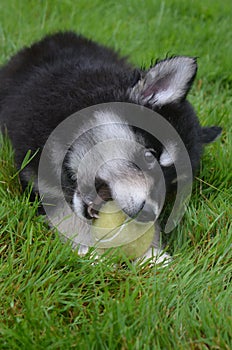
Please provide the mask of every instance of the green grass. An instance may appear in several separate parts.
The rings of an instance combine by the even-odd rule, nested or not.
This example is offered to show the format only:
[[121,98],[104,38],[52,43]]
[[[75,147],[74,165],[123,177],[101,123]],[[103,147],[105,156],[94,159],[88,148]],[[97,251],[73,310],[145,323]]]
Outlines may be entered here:
[[36,215],[38,203],[29,203],[29,190],[23,194],[13,164],[13,152],[8,140],[3,141],[0,154],[0,349],[153,349],[232,349],[232,252],[231,207],[232,183],[231,96],[232,78],[231,67],[232,47],[231,14],[232,8],[231,1],[167,1],[147,0],[142,2],[134,0],[114,1],[67,0],[63,1],[11,1],[1,0],[0,5],[0,62],[4,62],[23,45],[28,44],[48,33],[63,29],[73,29],[110,46],[115,47],[137,64],[148,67],[152,59],[164,57],[168,54],[181,54],[198,56],[199,70],[190,98],[203,124],[220,124],[224,130],[221,139],[208,147],[205,151],[198,177],[195,181],[192,198],[184,219],[168,238],[168,248],[174,257],[173,262],[165,268],[144,266],[114,267],[115,258],[108,258],[107,262],[93,266],[93,259],[89,256],[81,258],[67,245],[61,243],[55,232],[49,229],[41,216]]

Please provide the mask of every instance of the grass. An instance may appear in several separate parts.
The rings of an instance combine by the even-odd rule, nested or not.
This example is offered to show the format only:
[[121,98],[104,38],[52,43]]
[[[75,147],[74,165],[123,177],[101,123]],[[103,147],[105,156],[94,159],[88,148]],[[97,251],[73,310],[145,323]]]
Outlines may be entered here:
[[203,124],[220,124],[224,130],[221,139],[207,148],[204,154],[199,175],[195,181],[192,197],[184,219],[168,238],[168,249],[175,257],[168,267],[155,266],[151,268],[146,264],[140,266],[114,267],[116,257],[109,257],[106,263],[93,266],[91,255],[81,258],[66,244],[62,244],[54,231],[47,227],[42,216],[36,216],[38,204],[29,202],[30,189],[22,193],[13,160],[13,152],[8,140],[0,141],[0,207],[0,349],[7,349],[167,349],[232,349],[232,258],[231,201],[232,189],[231,90],[232,82],[231,63],[232,49],[231,14],[232,6],[229,0],[224,1],[223,5],[217,1],[162,1],[148,0],[141,2],[134,0],[117,1],[81,0],[75,3],[71,0],[57,1],[11,1],[1,0],[0,5],[0,60],[2,64],[18,49],[50,32],[67,29],[73,29],[110,46],[115,47],[130,57],[135,64],[149,66],[152,59],[164,57],[168,54],[182,54],[198,56],[199,70],[190,98]]

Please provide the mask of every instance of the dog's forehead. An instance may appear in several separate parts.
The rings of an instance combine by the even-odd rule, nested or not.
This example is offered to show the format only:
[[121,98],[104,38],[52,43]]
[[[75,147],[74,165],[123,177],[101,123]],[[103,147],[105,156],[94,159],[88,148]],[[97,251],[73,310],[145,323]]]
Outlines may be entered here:
[[[161,166],[168,167],[174,164],[177,158],[178,150],[176,142],[172,141],[168,141],[166,145],[161,145],[159,141],[147,132],[143,130],[139,130],[139,132],[135,132],[125,121],[123,117],[110,110],[105,110],[96,112],[94,116],[94,123],[95,127],[93,132],[96,142],[107,140],[115,140],[115,145],[118,151],[127,158],[127,157],[131,160],[132,154],[141,153],[138,151],[144,148],[150,148],[155,150]],[[111,152],[112,151],[112,147],[109,145],[108,151]]]
[[76,142],[72,145],[72,150],[69,154],[69,167],[76,173],[78,168],[80,170],[80,165],[94,171],[94,169],[113,160],[133,160],[133,155],[143,146],[136,139],[136,135],[127,123],[121,118],[110,110],[96,111],[93,116],[88,121],[80,131],[80,135]]
[[93,127],[94,127],[93,132],[95,138],[99,138],[98,142],[102,140],[111,139],[118,139],[136,141],[135,136],[133,132],[126,121],[124,120],[123,116],[120,116],[114,112],[110,110],[104,110],[102,111],[98,111],[94,113],[94,117],[92,121]]

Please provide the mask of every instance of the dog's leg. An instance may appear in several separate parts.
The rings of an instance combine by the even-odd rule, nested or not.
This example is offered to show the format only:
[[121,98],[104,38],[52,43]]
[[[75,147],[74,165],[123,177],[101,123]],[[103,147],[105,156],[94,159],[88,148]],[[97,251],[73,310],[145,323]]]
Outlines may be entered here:
[[168,264],[172,259],[170,255],[164,251],[162,246],[161,239],[161,230],[159,225],[156,221],[155,226],[155,232],[154,237],[152,243],[150,247],[140,258],[136,259],[136,261],[140,261],[149,260],[151,264],[157,264],[162,263],[164,266]]

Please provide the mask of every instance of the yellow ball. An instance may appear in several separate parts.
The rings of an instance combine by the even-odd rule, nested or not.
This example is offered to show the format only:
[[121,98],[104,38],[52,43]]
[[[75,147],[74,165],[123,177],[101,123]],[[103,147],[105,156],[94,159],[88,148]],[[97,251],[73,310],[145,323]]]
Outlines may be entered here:
[[134,259],[142,256],[147,251],[151,244],[155,233],[155,227],[154,222],[149,222],[145,223],[139,222],[128,217],[119,207],[114,201],[109,201],[104,205],[99,213],[99,218],[94,221],[92,227],[92,236],[97,250],[101,255],[109,248],[119,249],[129,258]]

